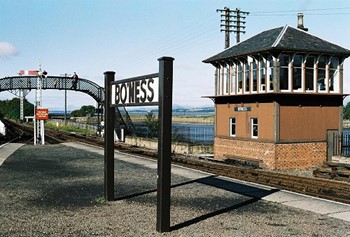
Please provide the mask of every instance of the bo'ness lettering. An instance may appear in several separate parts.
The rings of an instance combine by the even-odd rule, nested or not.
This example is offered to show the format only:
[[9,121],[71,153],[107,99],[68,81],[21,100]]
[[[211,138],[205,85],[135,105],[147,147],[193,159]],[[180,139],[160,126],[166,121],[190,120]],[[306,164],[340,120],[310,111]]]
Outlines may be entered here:
[[158,93],[158,78],[152,79],[154,78],[143,79],[139,80],[123,82],[112,85],[112,104],[117,105],[123,104],[124,105],[140,104],[158,102],[157,91]]

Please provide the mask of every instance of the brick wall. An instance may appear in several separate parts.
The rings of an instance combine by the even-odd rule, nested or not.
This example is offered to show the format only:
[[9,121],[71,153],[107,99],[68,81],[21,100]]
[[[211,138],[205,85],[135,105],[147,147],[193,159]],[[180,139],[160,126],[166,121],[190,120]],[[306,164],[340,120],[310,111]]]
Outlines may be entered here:
[[316,166],[323,163],[326,159],[326,142],[297,143],[285,144],[276,144],[268,142],[262,142],[250,140],[243,140],[229,139],[216,137],[214,141],[214,153],[215,159],[224,159],[228,157],[236,157],[262,161],[264,166],[269,169],[302,169]]
[[254,141],[249,141],[230,139],[220,138],[216,137],[214,140],[214,157],[217,159],[223,159],[227,157],[237,157],[250,159],[255,160],[262,161],[265,166],[270,169],[274,169],[275,163],[275,144],[271,143],[260,142]]
[[302,143],[280,144],[276,144],[276,156],[275,169],[302,169],[307,168],[314,167],[321,164],[326,160],[327,150],[327,146],[326,142],[312,142],[308,143]]

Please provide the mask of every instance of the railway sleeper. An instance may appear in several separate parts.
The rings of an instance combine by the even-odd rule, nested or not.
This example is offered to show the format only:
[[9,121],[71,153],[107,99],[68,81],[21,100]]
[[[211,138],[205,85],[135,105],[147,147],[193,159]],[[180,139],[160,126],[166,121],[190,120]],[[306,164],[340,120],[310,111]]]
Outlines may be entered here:
[[263,162],[260,160],[253,159],[241,157],[233,156],[225,156],[224,162],[227,164],[239,166],[253,168],[263,168]]

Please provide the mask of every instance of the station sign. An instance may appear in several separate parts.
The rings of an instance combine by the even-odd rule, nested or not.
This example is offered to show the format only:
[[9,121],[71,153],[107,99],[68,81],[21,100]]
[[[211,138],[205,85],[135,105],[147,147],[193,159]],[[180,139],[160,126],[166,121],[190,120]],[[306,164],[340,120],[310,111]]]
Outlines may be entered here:
[[111,85],[111,101],[110,106],[142,106],[157,105],[159,98],[159,79],[158,72],[154,74],[146,75],[140,77],[136,77],[112,82]]
[[48,114],[48,109],[46,108],[37,108],[35,111],[36,120],[48,120],[49,115],[48,117],[49,112]]
[[114,151],[115,141],[115,135],[116,109],[113,107],[122,106],[158,106],[159,129],[158,140],[157,188],[157,219],[156,230],[159,232],[169,232],[170,230],[171,169],[171,165],[172,109],[173,67],[174,57],[163,57],[158,59],[159,63],[159,69],[158,73],[151,74],[127,79],[123,80],[115,81],[115,72],[111,71],[105,72],[105,90],[104,111],[105,116],[104,169],[104,196],[106,201],[115,201],[114,194],[115,194],[114,185],[114,167],[115,155]]
[[240,107],[236,106],[235,108],[234,106],[234,111],[237,112],[246,112],[251,111],[251,107],[246,107],[248,106],[243,107],[243,106]]

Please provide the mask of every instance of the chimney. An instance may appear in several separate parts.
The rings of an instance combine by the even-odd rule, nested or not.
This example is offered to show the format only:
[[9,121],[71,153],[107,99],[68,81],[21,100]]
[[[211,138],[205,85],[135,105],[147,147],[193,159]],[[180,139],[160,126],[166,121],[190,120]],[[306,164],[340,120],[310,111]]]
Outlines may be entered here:
[[298,13],[297,18],[298,16],[298,23],[297,28],[302,29],[300,30],[308,31],[308,28],[305,28],[303,22],[304,24],[303,19],[304,16],[303,13]]

